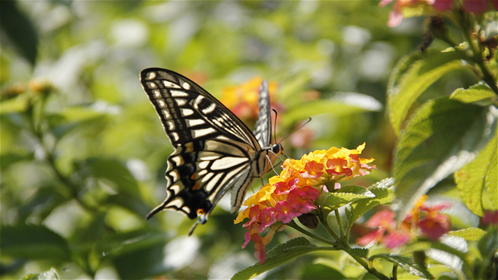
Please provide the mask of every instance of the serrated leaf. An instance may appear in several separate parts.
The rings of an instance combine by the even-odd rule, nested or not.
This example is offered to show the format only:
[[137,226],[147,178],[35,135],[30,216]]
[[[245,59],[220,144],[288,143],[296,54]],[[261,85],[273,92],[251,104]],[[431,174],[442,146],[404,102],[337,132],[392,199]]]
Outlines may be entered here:
[[333,192],[327,193],[323,193],[318,200],[321,207],[326,210],[332,211],[350,203],[352,203],[364,199],[373,198],[376,196],[366,188],[361,186],[345,186],[338,190]]
[[396,147],[394,165],[394,176],[397,180],[396,195],[399,199],[398,221],[403,219],[407,212],[410,211],[416,201],[438,182],[473,160],[478,152],[494,135],[496,128],[496,119],[491,112],[492,108],[486,108],[462,103],[444,98],[440,98],[426,102],[414,115],[408,124]]
[[65,239],[58,234],[49,229],[44,226],[30,225],[21,225],[11,226],[3,225],[0,234],[0,247],[2,254],[8,256],[16,258],[41,259],[59,262],[69,260],[70,253],[68,245]]
[[463,238],[468,241],[477,241],[481,239],[486,233],[487,232],[479,228],[468,228],[466,229],[459,230],[455,231],[452,231],[448,233],[450,236],[454,236]]
[[411,274],[428,279],[435,279],[435,277],[426,269],[415,263],[411,258],[392,255],[383,254],[379,254],[373,256],[369,258],[370,260],[377,259],[384,259],[399,266]]
[[256,264],[243,270],[236,273],[231,279],[249,279],[261,274],[264,272],[288,262],[300,256],[313,252],[323,250],[337,250],[332,247],[318,247],[309,242],[306,238],[302,237],[298,237],[291,240],[285,243],[278,245],[271,250],[266,254],[267,258],[264,264],[260,265]]
[[484,189],[486,186],[489,197],[496,209],[498,209],[498,179],[497,163],[498,161],[498,134],[496,134],[494,138],[482,149],[477,157],[471,162],[455,173],[454,176],[462,200],[471,211],[477,215],[482,217],[484,214],[484,209],[482,203]]
[[[423,56],[423,59],[418,60],[408,59],[409,65],[403,62],[402,67],[408,71],[394,70],[388,86],[388,114],[396,134],[400,135],[401,126],[406,115],[412,105],[425,90],[442,76],[448,72],[466,67],[460,60],[464,58],[463,54],[459,52],[439,53],[441,52],[429,52]],[[408,57],[417,58],[416,54]],[[401,74],[398,72],[404,72]]]
[[369,251],[367,248],[352,248],[351,251],[353,254],[359,257],[363,258],[367,258]]
[[[450,99],[454,99],[463,103],[471,103],[481,101],[486,101],[485,104],[487,105],[492,104],[493,100],[497,100],[498,96],[484,83],[482,82],[472,86],[467,89],[461,88],[456,90],[451,94]],[[483,102],[479,102],[480,105]]]
[[348,222],[353,223],[368,211],[377,205],[383,205],[392,203],[395,198],[394,194],[395,190],[394,186],[395,180],[394,178],[387,178],[367,188],[367,189],[375,195],[375,197],[370,199],[365,199],[351,205],[351,212],[348,216],[350,221]]

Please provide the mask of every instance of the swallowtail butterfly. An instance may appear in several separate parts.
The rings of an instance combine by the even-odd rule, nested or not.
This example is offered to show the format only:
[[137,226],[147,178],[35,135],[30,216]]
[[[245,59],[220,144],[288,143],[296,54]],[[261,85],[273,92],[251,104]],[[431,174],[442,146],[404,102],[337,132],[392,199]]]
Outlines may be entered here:
[[283,149],[281,144],[270,145],[271,129],[270,102],[267,82],[263,82],[259,90],[259,113],[253,134],[246,125],[219,101],[193,81],[173,71],[159,68],[147,68],[142,71],[140,75],[142,85],[157,113],[168,137],[175,150],[168,158],[168,167],[165,173],[167,180],[167,198],[147,215],[147,220],[164,209],[171,209],[184,213],[191,219],[199,217],[190,234],[198,223],[205,223],[209,214],[225,193],[231,190],[231,212],[235,213],[240,208],[246,193],[254,178],[260,178],[269,171],[276,157]]

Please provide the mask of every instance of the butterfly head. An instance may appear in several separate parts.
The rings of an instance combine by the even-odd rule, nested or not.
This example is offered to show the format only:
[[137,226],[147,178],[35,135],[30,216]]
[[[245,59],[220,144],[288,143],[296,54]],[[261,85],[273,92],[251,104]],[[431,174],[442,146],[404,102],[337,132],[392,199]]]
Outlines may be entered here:
[[282,154],[283,150],[283,147],[281,143],[277,143],[277,144],[272,145],[271,151],[276,155],[278,155]]

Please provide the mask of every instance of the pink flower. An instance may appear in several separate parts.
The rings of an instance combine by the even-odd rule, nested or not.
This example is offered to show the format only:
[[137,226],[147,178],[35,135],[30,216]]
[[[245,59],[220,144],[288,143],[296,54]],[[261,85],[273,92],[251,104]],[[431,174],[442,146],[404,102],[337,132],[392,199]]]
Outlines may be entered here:
[[486,211],[482,219],[482,223],[484,226],[492,224],[497,225],[498,225],[498,210],[496,211]]
[[410,240],[410,235],[403,231],[399,230],[397,231],[393,231],[387,234],[384,238],[383,242],[386,247],[386,248],[391,249],[400,247],[406,243]]
[[395,218],[395,213],[391,211],[386,209],[375,214],[364,224],[367,226],[373,228],[379,227],[388,228],[394,228],[396,223],[395,224],[394,216]]
[[303,213],[298,212],[294,212],[287,201],[279,201],[276,206],[275,208],[276,220],[285,223],[289,223],[294,217],[298,217]]
[[258,218],[259,225],[258,229],[259,233],[263,232],[266,228],[270,226],[275,222],[276,218],[274,214],[276,210],[272,207],[268,207],[260,211]]
[[365,235],[361,237],[356,240],[357,244],[361,246],[366,246],[373,242],[377,242],[381,240],[382,240],[385,230],[384,228],[376,228],[378,229],[372,231]]
[[417,225],[421,230],[423,235],[427,237],[432,240],[437,240],[443,235],[450,231],[451,227],[451,223],[449,217],[445,215],[440,214],[439,211],[449,208],[451,205],[447,203],[443,203],[429,207],[424,205],[420,206],[421,214],[426,214],[420,220]]

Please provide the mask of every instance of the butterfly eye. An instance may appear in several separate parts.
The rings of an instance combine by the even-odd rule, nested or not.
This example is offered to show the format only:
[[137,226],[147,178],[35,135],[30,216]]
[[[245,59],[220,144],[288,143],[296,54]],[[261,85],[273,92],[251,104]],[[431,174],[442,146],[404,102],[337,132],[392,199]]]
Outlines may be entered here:
[[276,154],[279,154],[282,150],[282,146],[279,144],[274,144],[272,147],[272,152]]

